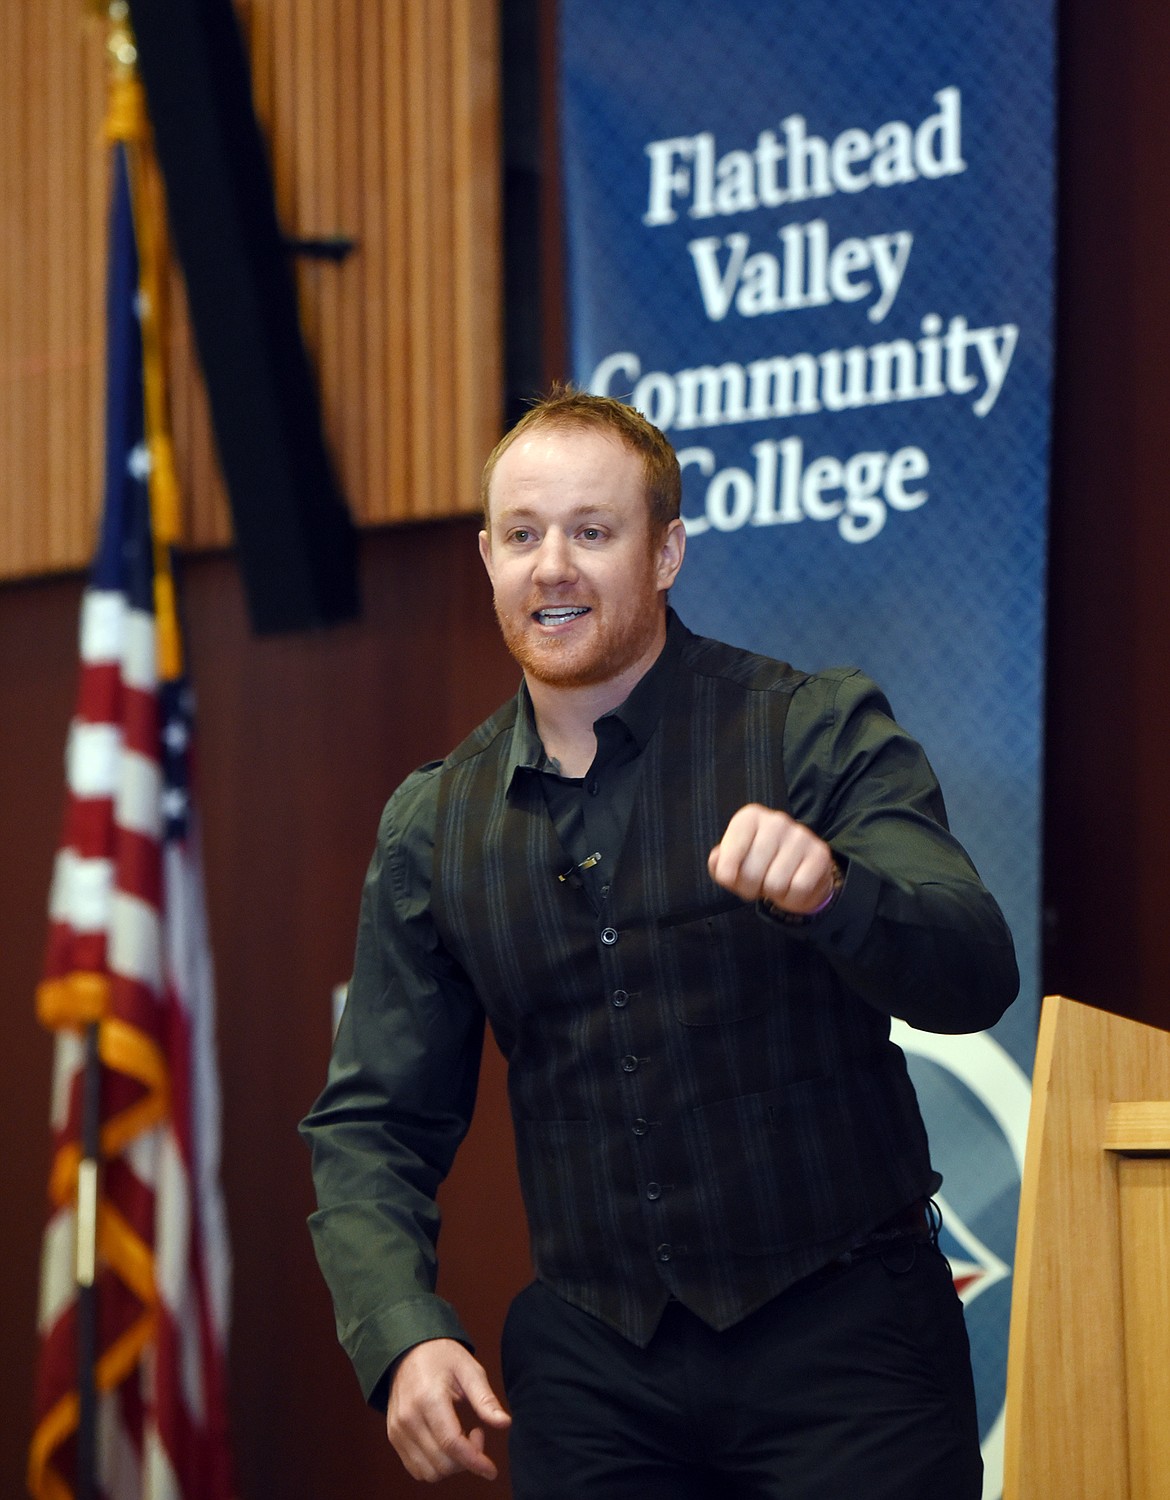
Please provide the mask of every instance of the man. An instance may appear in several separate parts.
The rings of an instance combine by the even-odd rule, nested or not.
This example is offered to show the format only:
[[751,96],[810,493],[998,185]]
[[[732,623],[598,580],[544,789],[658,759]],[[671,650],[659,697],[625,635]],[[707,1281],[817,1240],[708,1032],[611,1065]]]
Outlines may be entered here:
[[[448,757],[410,776],[386,806],[364,895],[353,978],[325,1090],[307,1119],[320,1207],[310,1224],[337,1310],[339,1334],[409,1473],[430,1481],[464,1470],[494,1478],[484,1430],[509,1426],[514,1493],[520,1500],[782,1496],[789,1500],[979,1496],[980,1467],[966,1332],[927,1202],[939,1185],[902,1055],[888,1040],[890,1015],[942,1032],[980,1030],[999,1018],[1018,986],[1011,940],[997,907],[947,828],[940,792],[921,749],[896,726],[880,693],[856,671],[805,672],[691,635],[666,606],[685,554],[678,464],[666,439],[631,407],[569,390],[540,402],[500,443],[485,467],[482,551],[504,640],[524,671],[521,691]],[[502,1346],[510,1417],[471,1352],[454,1310],[434,1296],[436,1191],[469,1124],[485,1014],[504,1053],[537,1281],[512,1304]]]

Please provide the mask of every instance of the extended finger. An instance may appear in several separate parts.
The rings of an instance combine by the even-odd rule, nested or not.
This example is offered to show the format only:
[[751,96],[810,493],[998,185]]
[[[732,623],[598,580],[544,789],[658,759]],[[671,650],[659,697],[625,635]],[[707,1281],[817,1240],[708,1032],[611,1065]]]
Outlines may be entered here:
[[487,1479],[497,1478],[497,1467],[484,1451],[485,1440],[483,1428],[474,1428],[469,1434],[464,1432],[453,1409],[437,1411],[418,1436],[415,1455],[423,1471],[415,1476],[432,1481],[450,1476],[461,1471],[467,1471]]
[[462,1394],[476,1417],[496,1428],[505,1428],[511,1424],[511,1418],[496,1396],[481,1366],[472,1361],[468,1368],[460,1372],[459,1382]]
[[[473,1427],[469,1433],[465,1433],[456,1411],[449,1406],[439,1413],[439,1425],[434,1434],[444,1459],[449,1463],[485,1478],[494,1479],[497,1473],[496,1465],[485,1453],[485,1434],[481,1427]],[[493,1411],[492,1421],[496,1421],[495,1412],[505,1416],[484,1376],[482,1392],[477,1392],[478,1400],[473,1400],[465,1389],[463,1393],[474,1411],[481,1403]]]

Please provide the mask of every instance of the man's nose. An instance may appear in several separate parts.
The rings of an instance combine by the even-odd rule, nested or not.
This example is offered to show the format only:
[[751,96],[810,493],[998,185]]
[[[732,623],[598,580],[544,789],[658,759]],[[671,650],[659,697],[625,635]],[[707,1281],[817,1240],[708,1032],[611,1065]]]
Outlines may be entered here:
[[563,583],[577,576],[569,539],[561,532],[550,530],[542,538],[536,560],[533,576],[535,581],[545,584]]

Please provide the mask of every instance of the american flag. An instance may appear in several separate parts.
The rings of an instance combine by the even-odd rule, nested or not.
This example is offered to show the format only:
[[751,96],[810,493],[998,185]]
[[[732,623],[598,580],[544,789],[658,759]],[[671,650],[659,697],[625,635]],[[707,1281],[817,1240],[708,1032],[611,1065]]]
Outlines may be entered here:
[[[152,315],[140,287],[127,148],[115,146],[110,222],[105,493],[101,537],[80,612],[80,690],[66,752],[67,800],[64,833],[52,880],[45,978],[37,994],[38,1015],[56,1035],[51,1104],[50,1214],[43,1242],[39,1327],[41,1342],[28,1482],[35,1500],[229,1500],[233,1494],[224,1385],[229,1270],[226,1228],[219,1186],[219,1092],[214,1047],[214,994],[191,795],[191,696],[183,672],[169,549],[152,536],[150,503],[166,435],[146,428],[152,370],[143,366],[143,329]],[[78,1180],[96,1182],[96,1252],[87,1271],[83,1212],[79,1235]],[[84,1164],[87,1078],[94,1084],[95,1174]],[[145,339],[148,360],[158,341]]]

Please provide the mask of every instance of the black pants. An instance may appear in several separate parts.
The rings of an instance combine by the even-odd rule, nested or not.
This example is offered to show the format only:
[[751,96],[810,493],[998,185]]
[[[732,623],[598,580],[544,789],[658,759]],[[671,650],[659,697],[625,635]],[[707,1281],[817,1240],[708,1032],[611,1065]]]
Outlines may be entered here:
[[678,1304],[671,1303],[650,1345],[643,1351],[536,1283],[516,1297],[502,1339],[504,1380],[513,1416],[510,1450],[514,1500],[962,1500],[980,1500],[982,1472],[967,1335],[947,1263],[930,1243],[902,1243],[844,1268],[815,1274],[727,1331],[716,1333]]

